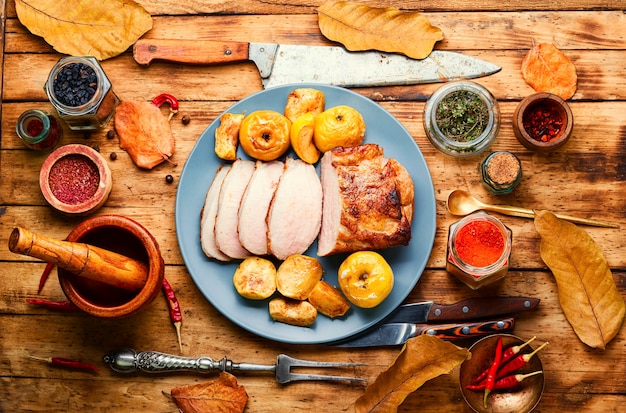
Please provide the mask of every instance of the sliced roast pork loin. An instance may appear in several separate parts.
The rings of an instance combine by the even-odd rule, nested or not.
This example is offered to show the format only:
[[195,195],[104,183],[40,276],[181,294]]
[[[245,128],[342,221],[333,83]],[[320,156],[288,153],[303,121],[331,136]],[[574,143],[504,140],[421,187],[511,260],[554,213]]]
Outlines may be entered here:
[[238,225],[239,239],[242,246],[251,253],[255,255],[264,255],[268,254],[268,247],[267,236],[268,228],[266,220],[270,205],[280,179],[283,173],[284,163],[277,161],[265,162],[257,161],[255,170],[251,178],[247,188],[243,196],[239,210],[239,227]]
[[215,236],[216,244],[222,253],[234,259],[241,259],[251,255],[240,243],[238,232],[238,213],[242,198],[255,169],[255,161],[238,159],[232,165],[230,170],[224,179],[220,193],[215,226]]
[[286,158],[285,168],[273,198],[267,218],[268,228],[268,248],[272,255],[279,259],[283,260],[291,255],[304,253],[314,241],[319,233],[322,213],[322,187],[315,168],[299,159]]
[[385,157],[382,148],[374,144],[366,144],[361,146],[346,148],[339,147],[325,153],[321,162],[321,181],[323,189],[323,217],[318,243],[318,256],[325,256],[333,254],[363,250],[377,250],[395,246],[408,245],[411,238],[411,220],[413,215],[414,191],[413,181],[404,167],[398,162]]
[[222,261],[229,261],[231,258],[220,251],[216,244],[215,235],[215,226],[220,193],[224,179],[231,167],[228,165],[220,165],[206,195],[204,206],[201,211],[200,228],[200,236],[201,246],[203,251],[207,257],[216,259]]

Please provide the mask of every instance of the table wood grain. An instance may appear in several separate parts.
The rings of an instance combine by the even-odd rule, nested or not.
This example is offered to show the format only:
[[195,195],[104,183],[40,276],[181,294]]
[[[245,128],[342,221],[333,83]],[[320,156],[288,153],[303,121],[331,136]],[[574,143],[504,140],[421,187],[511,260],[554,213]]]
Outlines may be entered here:
[[[591,349],[579,341],[560,308],[555,280],[539,256],[539,238],[530,219],[500,217],[515,232],[510,271],[502,283],[473,292],[445,272],[445,246],[449,225],[459,219],[446,212],[447,193],[462,187],[486,202],[516,205],[615,222],[621,229],[583,227],[603,250],[620,293],[626,298],[626,262],[624,229],[626,225],[626,4],[621,0],[498,1],[412,0],[403,2],[367,1],[372,6],[392,6],[421,12],[446,35],[436,48],[459,51],[501,65],[502,72],[476,80],[496,95],[502,110],[502,128],[491,150],[510,150],[522,159],[524,179],[511,195],[494,197],[482,188],[477,166],[482,157],[460,160],[438,153],[426,139],[421,119],[426,100],[439,85],[401,86],[353,89],[379,103],[405,126],[420,147],[434,181],[437,210],[437,232],[426,270],[406,301],[431,300],[448,304],[468,297],[525,295],[542,299],[537,311],[517,315],[515,335],[551,342],[540,354],[545,373],[545,391],[537,412],[619,412],[626,406],[626,329],[624,325],[605,351]],[[2,0],[2,23],[0,193],[0,411],[126,411],[177,412],[176,406],[166,394],[174,387],[211,380],[215,377],[185,374],[118,376],[101,363],[102,355],[121,346],[178,354],[177,338],[169,321],[165,298],[158,298],[147,312],[126,320],[102,321],[79,313],[55,313],[29,305],[24,299],[37,297],[37,285],[45,263],[9,252],[6,240],[15,225],[62,240],[81,219],[62,217],[46,205],[38,186],[39,170],[46,156],[24,148],[14,133],[16,118],[28,108],[52,109],[42,88],[49,71],[61,56],[41,38],[33,35],[17,20],[14,0]],[[353,372],[371,382],[396,358],[399,348],[352,350],[322,346],[276,343],[243,330],[226,319],[202,295],[188,274],[178,247],[174,217],[175,191],[186,159],[203,130],[233,103],[263,88],[253,63],[215,67],[187,66],[157,62],[146,68],[137,65],[129,52],[101,63],[122,100],[143,100],[168,91],[180,99],[180,113],[170,122],[176,141],[175,166],[165,163],[150,171],[138,170],[115,140],[105,136],[112,127],[88,135],[66,130],[62,144],[81,143],[97,147],[107,159],[114,152],[118,159],[109,162],[115,182],[109,200],[98,213],[120,214],[139,221],[156,237],[166,264],[165,274],[178,295],[183,312],[183,354],[268,364],[281,352],[300,358],[367,363]],[[296,1],[138,0],[153,17],[154,26],[145,38],[213,39],[327,45],[317,26],[316,2]],[[515,140],[510,120],[519,101],[533,92],[520,75],[521,60],[534,42],[553,42],[575,63],[578,74],[578,88],[570,103],[576,121],[570,142],[557,152],[545,155],[529,152]],[[316,411],[321,412],[351,411],[351,405],[364,392],[364,386],[326,383],[297,383],[285,387],[275,383],[271,376],[242,374],[237,377],[250,396],[246,412]],[[404,412],[470,411],[460,396],[457,368],[450,374],[433,379],[409,396],[398,410]],[[26,358],[26,354],[75,358],[101,366],[98,373],[66,371]],[[39,297],[52,300],[64,300],[54,272]],[[191,116],[190,124],[181,124],[182,113]],[[166,184],[165,175],[173,175],[174,183]]]

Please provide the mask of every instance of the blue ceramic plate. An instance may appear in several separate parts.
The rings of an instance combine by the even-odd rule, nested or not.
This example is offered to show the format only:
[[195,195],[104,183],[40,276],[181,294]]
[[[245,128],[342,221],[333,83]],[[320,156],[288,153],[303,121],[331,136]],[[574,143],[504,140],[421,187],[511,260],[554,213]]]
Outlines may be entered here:
[[[282,113],[289,93],[297,87],[313,87],[325,92],[326,108],[341,105],[351,105],[363,115],[367,128],[365,142],[378,144],[384,148],[385,155],[396,159],[405,166],[413,178],[415,186],[415,214],[412,224],[412,239],[409,245],[380,251],[393,268],[395,277],[395,285],[389,297],[380,305],[372,309],[353,308],[342,318],[332,320],[320,314],[312,327],[298,327],[276,322],[271,319],[268,312],[268,300],[254,301],[240,297],[234,288],[232,278],[239,261],[224,263],[209,259],[204,255],[199,241],[200,225],[200,215],[208,189],[219,165],[224,162],[214,154],[214,134],[219,122],[219,118],[212,122],[199,138],[188,159],[182,172],[177,192],[175,214],[177,235],[180,248],[186,266],[197,286],[214,307],[239,326],[262,337],[288,343],[314,344],[329,343],[350,337],[374,325],[388,315],[402,302],[417,283],[428,260],[433,245],[436,227],[436,210],[433,184],[425,159],[409,133],[393,116],[376,103],[348,89],[317,84],[280,85],[247,97],[234,105],[227,111],[233,113],[248,113],[261,109],[271,109]],[[324,279],[337,287],[337,270],[346,254],[319,258],[325,271]],[[316,257],[317,242],[304,254]],[[238,156],[247,158],[240,148]]]

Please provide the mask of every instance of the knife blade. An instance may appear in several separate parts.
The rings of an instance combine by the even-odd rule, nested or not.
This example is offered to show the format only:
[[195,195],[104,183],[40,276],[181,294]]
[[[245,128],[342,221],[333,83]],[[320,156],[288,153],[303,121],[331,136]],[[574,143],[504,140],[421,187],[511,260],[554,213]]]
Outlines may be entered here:
[[165,39],[141,39],[133,45],[133,57],[138,64],[148,65],[154,60],[163,60],[181,63],[193,64],[214,65],[248,61],[253,61],[258,68],[264,88],[291,83],[318,83],[349,87],[400,85],[443,82],[453,80],[475,78],[492,74],[502,69],[498,66],[480,59],[454,52],[444,51],[433,51],[426,59],[418,60],[409,58],[404,55],[374,51],[360,52],[351,52],[340,46],[314,46],[205,40],[201,41]]
[[384,320],[385,323],[419,323],[449,321],[459,321],[493,317],[535,309],[541,300],[528,297],[488,297],[486,298],[472,298],[452,304],[439,304],[429,301],[405,304],[398,307],[389,317]]
[[503,318],[505,319],[464,323],[454,323],[435,325],[421,325],[410,323],[393,323],[383,324],[357,337],[340,342],[332,345],[339,347],[360,347],[391,346],[402,345],[409,339],[424,334],[433,335],[445,340],[454,340],[477,337],[510,331],[514,328],[514,318]]

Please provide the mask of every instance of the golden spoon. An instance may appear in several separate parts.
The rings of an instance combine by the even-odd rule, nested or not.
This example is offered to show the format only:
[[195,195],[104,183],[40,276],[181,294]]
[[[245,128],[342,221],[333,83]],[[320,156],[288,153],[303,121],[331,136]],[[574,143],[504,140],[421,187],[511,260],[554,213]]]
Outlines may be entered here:
[[[534,218],[534,211],[530,209],[512,206],[492,205],[484,204],[472,196],[469,192],[462,190],[454,190],[448,195],[447,205],[448,211],[454,215],[463,216],[468,215],[474,212],[481,210],[489,211],[511,216],[530,218]],[[615,224],[558,214],[555,214],[558,218],[579,224],[601,227],[620,228]]]

